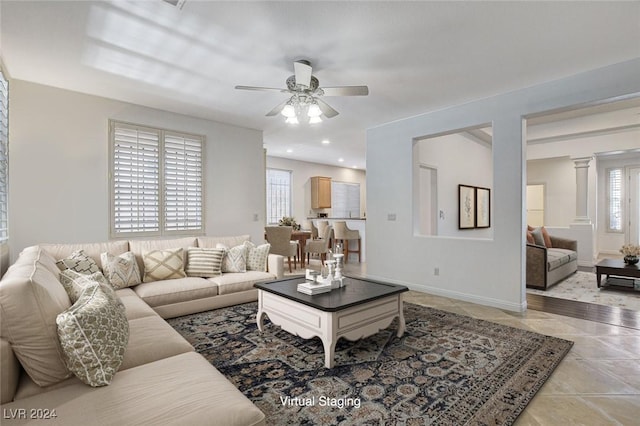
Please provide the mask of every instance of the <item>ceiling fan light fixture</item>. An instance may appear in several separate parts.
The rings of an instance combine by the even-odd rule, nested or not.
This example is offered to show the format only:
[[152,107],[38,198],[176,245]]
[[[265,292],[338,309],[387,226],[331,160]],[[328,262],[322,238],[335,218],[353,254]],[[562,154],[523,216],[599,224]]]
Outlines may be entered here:
[[309,117],[309,123],[312,124],[317,124],[322,122],[322,120],[320,116]]
[[288,118],[295,118],[296,116],[296,111],[294,106],[292,102],[290,101],[289,101],[282,110],[281,113],[284,116]]
[[314,118],[319,117],[322,113],[322,112],[319,106],[315,100],[310,104],[308,108],[307,115],[312,118]]
[[295,124],[299,124],[299,122],[296,116],[295,115],[291,117],[287,117],[287,120],[286,118],[285,123],[295,125]]

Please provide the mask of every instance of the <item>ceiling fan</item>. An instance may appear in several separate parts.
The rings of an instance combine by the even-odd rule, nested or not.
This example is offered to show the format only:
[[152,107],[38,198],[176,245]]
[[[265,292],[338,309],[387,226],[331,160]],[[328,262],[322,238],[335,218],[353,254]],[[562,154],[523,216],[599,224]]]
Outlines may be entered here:
[[287,118],[286,123],[297,124],[299,117],[307,116],[311,124],[322,122],[321,115],[331,119],[340,113],[326,103],[319,97],[334,96],[367,96],[369,91],[367,86],[350,86],[320,87],[318,79],[312,75],[312,68],[310,62],[306,60],[299,60],[294,62],[294,74],[286,79],[286,89],[248,86],[235,86],[236,90],[273,91],[291,94],[290,98],[273,108],[266,116],[274,116],[281,114]]

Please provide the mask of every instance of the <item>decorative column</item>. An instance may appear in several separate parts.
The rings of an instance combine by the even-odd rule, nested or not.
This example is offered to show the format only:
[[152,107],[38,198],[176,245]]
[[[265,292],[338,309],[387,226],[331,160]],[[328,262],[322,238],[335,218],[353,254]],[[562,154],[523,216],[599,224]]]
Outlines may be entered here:
[[576,216],[573,223],[591,224],[588,212],[588,175],[589,163],[593,157],[583,157],[581,158],[572,158],[575,164],[576,174]]

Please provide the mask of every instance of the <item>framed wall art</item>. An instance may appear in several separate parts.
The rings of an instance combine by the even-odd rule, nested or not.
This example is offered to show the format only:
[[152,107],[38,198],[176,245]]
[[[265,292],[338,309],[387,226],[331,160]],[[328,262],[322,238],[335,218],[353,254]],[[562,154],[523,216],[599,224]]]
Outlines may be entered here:
[[476,212],[475,187],[460,184],[458,185],[459,207],[459,229],[473,229],[476,225]]
[[476,197],[475,198],[476,213],[475,218],[476,218],[476,222],[475,226],[478,228],[490,228],[490,189],[488,188],[476,187],[475,190]]

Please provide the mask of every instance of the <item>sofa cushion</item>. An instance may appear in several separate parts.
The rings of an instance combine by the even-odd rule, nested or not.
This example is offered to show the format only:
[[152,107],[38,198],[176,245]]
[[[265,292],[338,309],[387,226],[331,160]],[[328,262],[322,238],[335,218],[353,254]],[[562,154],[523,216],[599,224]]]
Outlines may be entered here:
[[246,269],[249,270],[265,272],[267,271],[267,262],[270,249],[271,245],[267,243],[258,246],[247,240],[244,244],[247,249],[247,254]]
[[187,276],[192,277],[209,277],[216,276],[221,274],[222,261],[225,254],[225,250],[216,248],[204,248],[190,247],[187,252],[187,263],[185,269]]
[[156,316],[157,314],[154,310],[139,297],[135,292],[128,288],[117,290],[116,293],[125,308],[125,314],[128,320],[140,318],[148,316]]
[[13,400],[17,387],[21,370],[17,359],[14,354],[8,341],[4,339],[0,339],[0,398],[1,396],[0,404],[4,404]]
[[93,259],[81,249],[73,253],[67,257],[59,260],[56,263],[60,270],[70,269],[76,272],[89,275],[97,272],[101,272],[95,260]]
[[30,409],[55,408],[58,422],[70,425],[80,425],[92,422],[104,424],[155,425],[202,425],[214,423],[229,426],[241,425],[248,426],[263,424],[265,415],[201,355],[190,352],[118,372],[109,387],[90,388],[80,383],[75,383],[60,389],[10,403],[2,407],[8,410],[25,409],[28,414]]
[[175,249],[154,250],[143,252],[144,270],[144,275],[143,282],[149,282],[174,279],[186,277],[184,269],[184,256],[185,250],[182,248],[173,248]]
[[194,277],[188,277],[186,278],[160,281],[141,284],[133,288],[136,294],[144,300],[148,305],[152,307],[193,300],[200,298],[210,297],[218,295],[218,288],[206,279]]
[[101,284],[95,282],[85,288],[77,302],[64,312],[57,316],[58,335],[65,355],[65,362],[68,368],[83,382],[93,387],[104,386],[109,384],[122,363],[129,338],[129,325],[123,309],[116,302],[116,296],[103,291]]
[[271,273],[256,271],[248,271],[244,273],[226,273],[218,277],[208,278],[208,280],[214,283],[218,286],[218,292],[220,295],[238,292],[253,289],[253,285],[258,282],[266,280],[272,280],[276,277]]
[[222,244],[218,244],[218,248],[225,249],[225,255],[223,259],[222,266],[222,273],[235,272],[246,272],[246,266],[247,248],[244,244],[236,246],[230,248]]
[[551,249],[547,249],[547,263],[548,271],[552,271],[561,266],[572,261],[577,260],[577,253],[571,250],[554,248],[549,248]]
[[227,247],[234,247],[242,244],[246,241],[250,241],[251,237],[247,233],[246,235],[234,236],[212,237],[197,237],[197,246],[205,248],[216,248],[220,244]]
[[107,279],[113,288],[118,289],[127,287],[139,284],[141,281],[141,275],[133,252],[129,251],[118,255],[114,255],[107,252],[101,253],[101,260],[103,267],[104,274]]
[[187,341],[164,320],[157,315],[134,319],[129,322],[130,335],[129,340],[120,370],[125,370],[183,353],[195,350],[188,341]]
[[23,251],[15,263],[9,268],[0,282],[1,336],[10,342],[16,356],[29,376],[40,386],[46,386],[66,379],[71,373],[65,366],[57,333],[56,320],[57,315],[69,308],[71,303],[67,293],[55,274],[50,270],[51,264],[55,264],[51,256],[38,248]]
[[61,259],[69,256],[75,251],[82,250],[94,260],[101,269],[102,267],[100,256],[102,252],[108,252],[115,255],[118,255],[129,250],[129,245],[128,241],[115,241],[111,242],[78,244],[51,244],[45,243],[38,245],[42,248],[56,259]]
[[134,253],[141,275],[144,271],[143,253],[148,251],[178,248],[181,247],[186,251],[190,246],[196,246],[196,239],[192,237],[185,237],[187,238],[169,239],[147,240],[129,240],[129,249]]

